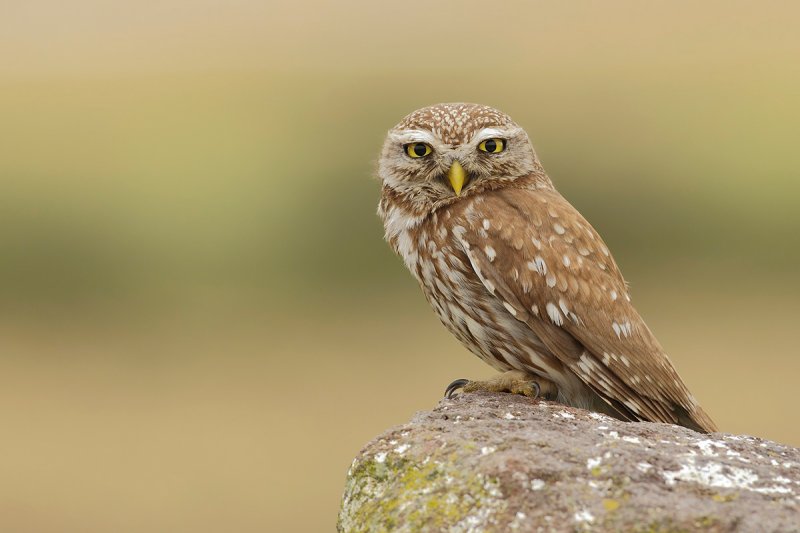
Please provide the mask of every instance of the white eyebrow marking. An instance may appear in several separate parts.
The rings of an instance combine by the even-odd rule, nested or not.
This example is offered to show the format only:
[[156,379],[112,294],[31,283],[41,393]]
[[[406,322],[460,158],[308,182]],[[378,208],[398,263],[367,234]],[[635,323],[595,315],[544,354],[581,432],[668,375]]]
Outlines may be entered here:
[[506,139],[517,134],[520,128],[504,129],[489,127],[481,129],[473,138],[473,142],[479,143],[484,140],[494,138],[501,138]]
[[404,144],[416,142],[424,142],[432,145],[437,143],[436,138],[429,132],[422,130],[404,130],[397,132],[390,132],[390,136],[393,141]]

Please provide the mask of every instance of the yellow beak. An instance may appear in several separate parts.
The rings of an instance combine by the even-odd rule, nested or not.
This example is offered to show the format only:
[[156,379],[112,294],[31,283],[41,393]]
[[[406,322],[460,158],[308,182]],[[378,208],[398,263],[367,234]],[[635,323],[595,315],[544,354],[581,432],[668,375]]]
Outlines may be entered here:
[[458,161],[453,161],[448,173],[448,179],[456,195],[458,197],[465,183],[467,175],[465,171]]

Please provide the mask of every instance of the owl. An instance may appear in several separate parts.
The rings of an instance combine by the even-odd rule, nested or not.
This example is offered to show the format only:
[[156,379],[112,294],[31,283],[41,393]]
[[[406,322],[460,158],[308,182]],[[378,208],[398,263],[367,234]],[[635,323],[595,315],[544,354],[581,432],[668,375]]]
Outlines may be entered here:
[[435,105],[414,111],[388,132],[377,168],[382,187],[378,213],[384,224],[385,238],[421,286],[424,295],[445,327],[469,350],[502,373],[486,381],[455,380],[445,392],[449,396],[455,391],[491,390],[540,396],[568,405],[608,414],[622,420],[672,423],[703,432],[717,431],[714,423],[690,393],[664,351],[631,302],[628,287],[603,240],[581,214],[559,194],[543,168],[525,131],[505,114],[493,108],[475,104],[453,103]]

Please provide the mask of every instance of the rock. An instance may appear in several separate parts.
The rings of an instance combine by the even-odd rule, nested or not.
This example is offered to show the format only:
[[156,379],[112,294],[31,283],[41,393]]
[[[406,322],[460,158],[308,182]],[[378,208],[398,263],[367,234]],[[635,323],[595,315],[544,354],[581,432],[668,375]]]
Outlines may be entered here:
[[472,393],[441,401],[433,411],[417,413],[410,423],[391,429],[366,445],[349,469],[337,527],[342,532],[383,531],[417,532],[426,531],[476,532],[489,531],[708,531],[775,532],[800,531],[800,450],[753,437],[722,434],[701,434],[681,427],[652,423],[625,423],[599,414],[509,394]]

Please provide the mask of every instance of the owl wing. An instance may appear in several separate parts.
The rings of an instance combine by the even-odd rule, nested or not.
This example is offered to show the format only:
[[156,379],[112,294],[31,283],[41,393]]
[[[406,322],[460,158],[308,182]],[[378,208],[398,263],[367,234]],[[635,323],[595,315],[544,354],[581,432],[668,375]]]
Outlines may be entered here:
[[628,419],[675,423],[707,431],[716,431],[715,425],[689,392],[658,342],[630,302],[626,283],[602,239],[585,219],[557,191],[507,188],[477,196],[453,222],[453,234],[465,251],[475,272],[489,292],[502,300],[506,309],[519,320],[526,323],[556,357],[615,410]]

